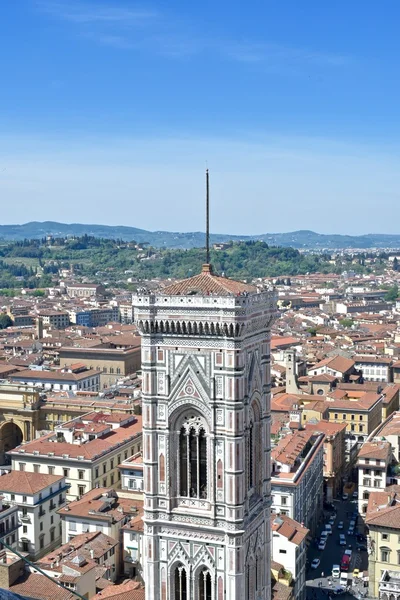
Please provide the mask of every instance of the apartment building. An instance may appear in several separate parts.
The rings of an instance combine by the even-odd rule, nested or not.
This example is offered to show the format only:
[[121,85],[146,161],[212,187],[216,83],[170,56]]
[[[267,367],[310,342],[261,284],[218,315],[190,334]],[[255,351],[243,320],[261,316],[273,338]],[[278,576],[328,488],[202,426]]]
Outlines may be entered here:
[[369,499],[365,521],[369,531],[367,538],[368,554],[369,588],[370,595],[381,600],[390,600],[398,598],[400,581],[400,548],[399,544],[400,536],[400,497],[397,488],[388,487],[384,490],[371,492]]
[[110,488],[95,488],[77,500],[73,501],[58,511],[63,526],[62,543],[66,543],[76,536],[85,533],[99,531],[115,539],[120,539],[120,529],[134,517],[143,514],[143,500],[134,497],[129,495],[125,496],[121,495],[121,491]]
[[69,315],[67,311],[47,310],[41,310],[37,316],[42,319],[43,327],[48,327],[49,326],[56,329],[63,329],[69,325]]
[[362,372],[363,379],[366,381],[371,381],[384,382],[388,383],[392,381],[391,367],[392,359],[384,356],[376,356],[364,355],[362,356],[355,356],[355,366],[357,370]]
[[388,441],[371,441],[363,444],[359,452],[358,461],[358,507],[360,515],[365,515],[367,512],[368,502],[371,492],[385,489],[388,483],[388,469],[393,457],[391,445]]
[[68,486],[63,476],[16,471],[11,472],[0,476],[0,493],[6,502],[11,503],[17,512],[18,520],[22,524],[20,528],[18,550],[28,554],[32,560],[36,560],[45,553],[61,544],[61,520],[56,510],[65,505]]
[[0,550],[4,549],[2,543],[3,539],[8,546],[14,549],[18,549],[18,542],[20,522],[18,516],[18,508],[15,503],[8,500],[6,496],[2,497],[0,495]]
[[329,421],[336,423],[346,423],[346,435],[358,442],[363,442],[381,422],[383,397],[382,394],[370,392],[343,390],[337,390],[330,396],[328,396],[326,400],[329,411]]
[[22,444],[9,452],[14,470],[64,476],[70,487],[68,494],[68,500],[74,500],[96,487],[119,487],[119,472],[118,465],[129,456],[141,450],[142,440],[142,423],[141,416],[113,413],[92,412],[55,427],[54,431],[35,440]]
[[100,387],[100,373],[96,370],[92,369],[88,369],[84,366],[74,369],[73,366],[69,369],[64,369],[57,371],[53,371],[26,369],[13,374],[9,376],[9,381],[40,387],[44,390],[59,391],[99,391]]
[[292,519],[284,515],[272,515],[271,525],[272,533],[272,560],[278,563],[282,563],[287,571],[291,572],[294,582],[294,597],[298,600],[306,600],[306,561],[307,545],[306,541],[309,530]]
[[272,469],[271,482],[272,504],[271,509],[273,513],[280,514],[291,518],[307,527],[314,534],[318,526],[318,521],[321,513],[323,500],[323,466],[324,434],[306,430],[289,434],[282,438],[272,450],[271,457]]

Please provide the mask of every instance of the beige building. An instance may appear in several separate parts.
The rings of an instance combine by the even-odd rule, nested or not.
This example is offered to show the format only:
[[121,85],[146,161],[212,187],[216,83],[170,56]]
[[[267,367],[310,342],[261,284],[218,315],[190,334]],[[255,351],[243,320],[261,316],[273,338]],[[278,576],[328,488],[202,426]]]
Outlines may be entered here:
[[400,503],[399,486],[391,486],[382,491],[375,491],[370,494],[366,516],[366,524],[369,530],[368,541],[369,591],[370,596],[384,600],[398,600],[400,579],[397,575],[400,571]]
[[84,364],[90,369],[94,369],[100,372],[100,385],[102,389],[106,388],[116,383],[116,381],[126,376],[134,373],[141,368],[141,338],[130,335],[129,345],[123,345],[123,340],[118,340],[119,337],[123,338],[124,336],[115,336],[115,339],[110,338],[107,342],[88,348],[70,347],[62,347],[59,352],[60,367],[69,367],[75,363],[80,362]]
[[93,298],[99,295],[104,295],[105,289],[103,285],[93,284],[70,284],[66,286],[67,294],[70,298]]
[[381,422],[382,414],[382,406],[383,398],[382,394],[377,394],[373,392],[366,392],[337,390],[331,396],[327,397],[327,404],[329,408],[329,421],[337,423],[346,423],[346,433],[361,443],[368,437]]

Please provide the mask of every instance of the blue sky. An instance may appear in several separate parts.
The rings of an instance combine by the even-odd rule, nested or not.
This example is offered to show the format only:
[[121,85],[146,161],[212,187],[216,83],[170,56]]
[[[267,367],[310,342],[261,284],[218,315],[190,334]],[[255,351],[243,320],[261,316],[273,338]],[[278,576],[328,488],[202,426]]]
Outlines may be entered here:
[[141,228],[189,231],[203,229],[204,168],[210,167],[212,196],[211,231],[247,234],[308,228],[325,233],[399,232],[400,202],[400,128],[399,109],[400,3],[388,0],[383,4],[370,0],[323,2],[319,0],[278,2],[270,0],[186,2],[179,0],[136,2],[132,0],[3,0],[1,7],[0,32],[0,197],[3,223],[50,220],[133,225]]

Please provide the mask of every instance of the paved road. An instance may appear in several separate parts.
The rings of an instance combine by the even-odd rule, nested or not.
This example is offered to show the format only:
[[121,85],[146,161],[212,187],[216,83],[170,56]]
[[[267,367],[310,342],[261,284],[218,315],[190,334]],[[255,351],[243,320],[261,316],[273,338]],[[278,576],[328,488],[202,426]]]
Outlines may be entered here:
[[[326,600],[331,590],[339,586],[339,580],[332,580],[331,574],[333,565],[336,564],[340,565],[343,554],[346,547],[339,546],[339,533],[345,533],[347,544],[347,548],[351,545],[353,552],[348,573],[351,586],[350,593],[343,594],[338,597],[352,600],[359,597],[360,592],[367,591],[362,586],[352,581],[352,572],[357,567],[360,571],[367,570],[368,566],[367,552],[360,552],[356,550],[356,540],[355,536],[348,536],[347,532],[352,513],[356,511],[357,507],[357,501],[351,500],[341,501],[334,501],[337,516],[333,528],[333,533],[329,535],[325,550],[319,551],[314,542],[310,546],[308,554],[309,566],[314,558],[319,558],[321,562],[318,568],[313,570],[308,566],[307,575],[307,600],[319,600],[323,598]],[[326,517],[320,527],[319,533],[324,529],[324,525],[328,522],[330,513],[325,512]],[[344,525],[344,530],[338,530],[337,525],[339,521],[343,521]]]

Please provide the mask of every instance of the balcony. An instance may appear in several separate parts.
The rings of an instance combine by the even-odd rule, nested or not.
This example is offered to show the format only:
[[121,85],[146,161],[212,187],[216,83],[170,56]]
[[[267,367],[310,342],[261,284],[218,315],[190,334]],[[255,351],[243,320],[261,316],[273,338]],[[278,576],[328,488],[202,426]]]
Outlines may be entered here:
[[20,518],[21,522],[26,523],[31,523],[31,516],[27,514],[26,515],[22,515]]
[[46,513],[46,511],[45,510],[41,510],[38,514],[39,517],[41,517],[45,515]]

